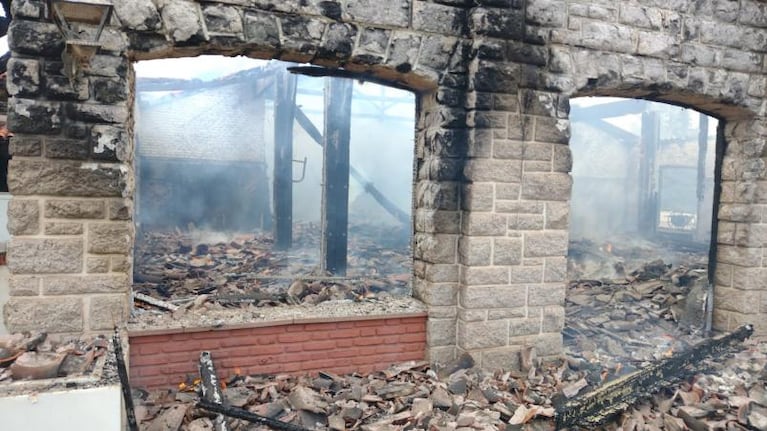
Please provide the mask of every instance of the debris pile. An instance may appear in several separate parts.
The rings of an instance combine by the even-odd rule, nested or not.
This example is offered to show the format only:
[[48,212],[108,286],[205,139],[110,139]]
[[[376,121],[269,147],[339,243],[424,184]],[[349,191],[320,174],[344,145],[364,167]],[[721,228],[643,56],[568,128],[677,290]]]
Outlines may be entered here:
[[[134,291],[139,294],[140,305],[174,310],[176,306],[193,306],[205,301],[215,302],[224,306],[251,304],[258,306],[272,306],[284,304],[315,304],[326,301],[348,299],[354,300],[391,295],[409,295],[412,262],[406,233],[389,231],[396,228],[357,226],[350,228],[349,269],[346,277],[333,277],[318,270],[320,248],[318,230],[313,224],[296,225],[296,240],[293,249],[286,251],[274,250],[271,238],[264,235],[239,235],[224,239],[209,235],[174,232],[151,232],[143,234],[137,244]],[[158,301],[143,301],[143,294]],[[198,295],[208,295],[199,300]]]
[[102,337],[86,339],[78,338],[53,342],[47,339],[47,333],[42,333],[26,334],[0,335],[0,382],[9,382],[23,380],[36,380],[83,375],[91,370],[95,360],[106,353],[109,341]]
[[688,348],[703,339],[702,332],[705,322],[705,305],[707,281],[707,269],[701,265],[672,267],[661,260],[655,260],[630,273],[621,279],[611,280],[578,280],[570,283],[566,297],[566,324],[564,336],[567,353],[576,360],[598,363],[608,372],[602,378],[611,379]]

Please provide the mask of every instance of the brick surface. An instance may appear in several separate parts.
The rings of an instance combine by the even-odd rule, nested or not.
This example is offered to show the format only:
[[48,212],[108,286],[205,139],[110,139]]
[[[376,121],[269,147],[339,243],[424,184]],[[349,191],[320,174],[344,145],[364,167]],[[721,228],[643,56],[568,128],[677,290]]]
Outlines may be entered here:
[[163,388],[174,386],[197,374],[197,363],[200,351],[211,351],[221,377],[229,376],[238,368],[244,373],[287,373],[298,374],[325,371],[340,373],[356,372],[365,373],[383,369],[392,363],[410,360],[423,360],[426,356],[426,317],[416,317],[338,322],[313,323],[161,335],[146,335],[134,334],[130,336],[130,377],[134,387]]

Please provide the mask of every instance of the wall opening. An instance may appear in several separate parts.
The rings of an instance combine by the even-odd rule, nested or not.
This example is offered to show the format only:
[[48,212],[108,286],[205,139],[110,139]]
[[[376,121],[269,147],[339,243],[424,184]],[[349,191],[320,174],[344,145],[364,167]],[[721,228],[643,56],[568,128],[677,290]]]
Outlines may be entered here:
[[[155,299],[179,307],[204,305],[212,309],[289,304],[314,304],[335,300],[365,300],[410,295],[412,270],[411,227],[415,117],[415,94],[389,87],[342,78],[304,76],[287,70],[296,64],[240,58],[204,57],[190,59],[156,60],[136,63],[136,237],[134,249],[134,290],[139,304]],[[155,312],[157,305],[146,305]]]
[[709,276],[709,257],[712,241],[712,218],[715,198],[717,133],[718,123],[716,119],[690,109],[643,100],[597,97],[574,99],[571,103],[572,135],[570,145],[573,157],[568,276],[565,345],[570,354],[608,364],[610,379],[686,347],[702,338],[711,324],[706,302],[712,291]]

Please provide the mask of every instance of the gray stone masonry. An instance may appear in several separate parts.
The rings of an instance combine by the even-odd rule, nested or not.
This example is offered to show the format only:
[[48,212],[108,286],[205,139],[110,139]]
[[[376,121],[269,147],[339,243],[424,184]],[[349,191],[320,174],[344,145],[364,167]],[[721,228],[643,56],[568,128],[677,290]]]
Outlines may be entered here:
[[715,307],[715,327],[727,330],[745,322],[754,323],[759,334],[767,336],[767,158],[765,108],[767,33],[767,4],[759,1],[559,0],[268,0],[116,0],[115,14],[103,36],[103,48],[74,84],[62,75],[62,39],[43,0],[14,0],[9,42],[13,55],[8,65],[9,121],[14,134],[9,182],[14,197],[9,212],[12,239],[8,252],[12,295],[2,314],[10,330],[40,329],[55,332],[99,332],[125,321],[128,314],[133,238],[133,61],[202,54],[244,55],[343,68],[411,88],[419,98],[415,138],[416,172],[414,180],[414,294],[429,306],[428,359],[440,363],[468,351],[486,368],[517,366],[521,348],[534,345],[541,356],[561,352],[570,189],[569,98],[588,95],[639,97],[684,105],[723,119],[727,147],[722,164]]

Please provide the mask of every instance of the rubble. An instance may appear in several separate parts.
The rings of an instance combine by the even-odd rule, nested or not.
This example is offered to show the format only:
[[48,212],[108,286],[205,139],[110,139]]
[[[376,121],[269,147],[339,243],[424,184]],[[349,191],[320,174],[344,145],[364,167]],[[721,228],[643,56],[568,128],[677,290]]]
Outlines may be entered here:
[[[583,280],[571,283],[566,307],[565,354],[558,358],[538,359],[534,347],[520,351],[521,370],[480,370],[469,355],[462,355],[451,363],[432,370],[425,362],[400,363],[371,375],[319,373],[315,376],[262,375],[242,376],[221,376],[225,405],[294,426],[313,429],[380,431],[418,429],[441,431],[496,430],[554,430],[557,408],[631,372],[676,356],[703,340],[699,317],[683,317],[689,310],[701,307],[700,298],[689,299],[706,283],[706,267],[697,264],[672,266],[660,261],[652,261],[616,280]],[[612,431],[667,430],[763,430],[767,415],[767,344],[749,340],[717,358],[700,360],[692,377],[665,385],[657,394],[642,398],[602,425],[587,428]],[[134,392],[146,427],[164,419],[163,412],[180,404],[186,407],[184,421],[173,430],[211,429],[215,414],[196,406],[195,385],[186,383],[180,389],[150,393]],[[230,430],[268,429],[245,420],[228,417]]]
[[350,228],[349,269],[345,277],[335,277],[319,271],[319,229],[311,224],[296,225],[294,249],[286,251],[274,250],[271,238],[264,234],[240,234],[224,237],[220,234],[206,233],[192,229],[188,232],[148,232],[143,234],[137,244],[134,287],[138,307],[151,307],[172,311],[180,307],[199,307],[202,302],[213,302],[230,307],[253,305],[261,307],[289,304],[311,304],[344,299],[354,300],[410,294],[412,266],[407,234],[393,227],[354,226]]
[[96,359],[104,355],[107,351],[108,341],[102,337],[90,338],[86,337],[57,340],[49,340],[46,333],[20,333],[0,336],[0,382],[5,383],[24,380],[37,380],[86,375],[92,369]]

